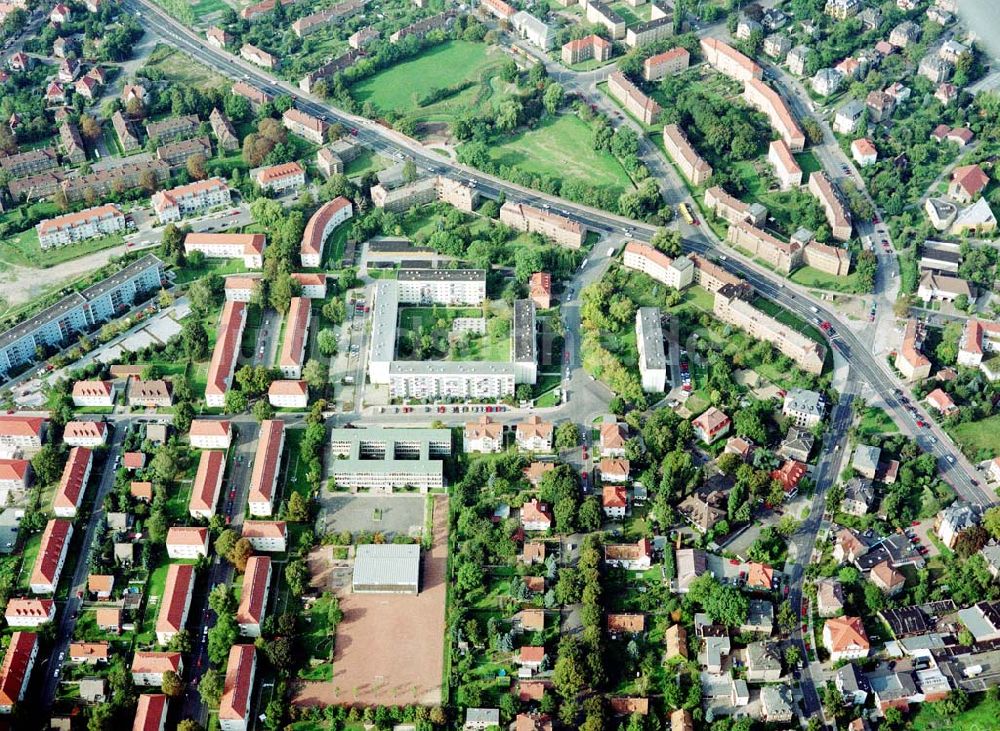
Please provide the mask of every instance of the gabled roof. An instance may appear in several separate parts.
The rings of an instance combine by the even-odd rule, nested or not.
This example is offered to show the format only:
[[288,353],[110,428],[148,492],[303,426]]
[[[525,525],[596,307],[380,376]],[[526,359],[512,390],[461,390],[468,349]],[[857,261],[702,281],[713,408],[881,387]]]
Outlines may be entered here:
[[173,652],[144,651],[140,650],[135,652],[131,667],[132,673],[161,673],[171,670],[178,673],[181,666],[181,652]]
[[195,569],[193,565],[187,564],[171,564],[168,569],[165,586],[164,594],[161,598],[161,603],[156,625],[156,632],[177,632],[183,629],[182,623],[188,595],[193,591]]
[[251,556],[247,562],[241,594],[240,602],[236,616],[238,624],[258,624],[262,621],[265,610],[265,600],[270,582],[271,570],[271,558],[264,556]]
[[861,617],[839,617],[826,620],[825,630],[829,630],[830,638],[830,651],[835,652],[840,652],[854,648],[870,649],[870,643],[865,632]]
[[29,632],[13,632],[0,671],[0,705],[9,706],[14,706],[19,700],[20,691],[24,685],[32,659],[32,654],[37,646],[37,634]]
[[49,520],[43,533],[40,548],[33,569],[30,581],[31,584],[50,584],[55,581],[59,560],[65,545],[69,540],[72,530],[72,524],[69,520],[61,519]]

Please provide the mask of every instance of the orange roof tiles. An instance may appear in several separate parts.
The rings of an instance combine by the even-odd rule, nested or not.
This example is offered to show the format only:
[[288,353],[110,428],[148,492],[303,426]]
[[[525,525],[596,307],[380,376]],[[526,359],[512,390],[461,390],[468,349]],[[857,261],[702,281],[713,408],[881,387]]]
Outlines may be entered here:
[[204,511],[213,512],[217,503],[225,466],[225,454],[218,450],[206,450],[201,453],[189,503],[189,511],[194,512]]
[[45,419],[40,417],[27,417],[12,415],[14,416],[0,416],[0,437],[19,438],[40,438],[45,424]]
[[866,649],[870,649],[870,642],[867,637],[860,617],[846,617],[829,618],[825,624],[825,629],[829,629],[831,642],[829,649],[833,652],[840,652],[856,646]]
[[206,395],[223,395],[229,390],[229,383],[240,348],[240,341],[243,329],[246,304],[241,302],[227,301],[224,305],[216,342],[209,368],[206,389]]
[[271,503],[273,496],[274,481],[281,459],[281,450],[284,431],[284,423],[279,420],[265,420],[261,425],[250,484],[249,503],[264,502]]
[[140,674],[153,673],[161,674],[169,670],[178,672],[181,665],[181,653],[177,652],[139,651],[135,651],[131,667],[131,672]]
[[247,562],[238,610],[236,615],[237,623],[251,625],[258,624],[262,621],[265,610],[265,601],[271,577],[271,559],[265,556],[251,556]]
[[193,590],[195,571],[194,566],[189,564],[169,564],[164,593],[160,601],[160,608],[156,624],[156,632],[179,632],[183,627],[188,597]]
[[341,196],[320,207],[312,216],[306,226],[300,246],[300,254],[310,254],[319,255],[323,248],[324,242],[324,234],[327,224],[341,209],[352,206],[351,201]]
[[165,694],[141,694],[135,714],[132,731],[160,731],[164,720],[169,700]]
[[243,720],[247,718],[249,711],[249,697],[253,680],[256,649],[251,645],[245,645],[239,644],[232,647],[230,651],[226,671],[223,695],[221,699],[219,710],[219,719],[224,720]]
[[61,519],[50,519],[47,524],[42,536],[41,544],[35,562],[29,584],[54,584],[57,577],[57,570],[59,566],[59,561],[65,546],[68,542],[72,533],[72,524],[69,520]]
[[292,297],[289,308],[285,319],[284,334],[279,362],[280,368],[301,368],[304,355],[304,346],[308,333],[308,328],[311,317],[311,301],[303,297]]
[[92,451],[85,447],[73,447],[70,451],[53,503],[54,508],[71,509],[75,510],[79,505],[86,486],[85,477],[92,461]]
[[13,706],[20,700],[19,696],[25,684],[32,660],[32,655],[37,647],[37,634],[29,632],[14,632],[9,643],[0,671],[0,706]]

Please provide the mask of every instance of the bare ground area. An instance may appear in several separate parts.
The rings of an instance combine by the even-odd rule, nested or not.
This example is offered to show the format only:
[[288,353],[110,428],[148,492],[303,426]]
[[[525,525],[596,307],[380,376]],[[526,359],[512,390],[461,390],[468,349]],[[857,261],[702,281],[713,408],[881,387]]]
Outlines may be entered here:
[[37,269],[8,264],[0,272],[0,291],[6,304],[12,307],[22,304],[42,295],[56,287],[85,275],[107,264],[113,256],[121,256],[125,251],[124,245],[110,248],[44,269]]
[[[294,701],[298,705],[436,705],[441,702],[445,621],[448,515],[448,498],[440,494],[434,498],[433,541],[431,550],[423,555],[421,592],[417,595],[353,594],[346,592],[340,597],[344,617],[337,629],[333,666],[333,680],[328,682],[306,682],[300,689]],[[319,572],[318,580],[333,583],[330,571],[335,563],[315,555],[310,562]]]

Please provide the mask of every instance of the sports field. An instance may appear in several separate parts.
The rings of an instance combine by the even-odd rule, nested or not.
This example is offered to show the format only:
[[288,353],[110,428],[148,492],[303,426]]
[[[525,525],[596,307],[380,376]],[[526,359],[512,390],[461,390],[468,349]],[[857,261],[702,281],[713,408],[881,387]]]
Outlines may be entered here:
[[[505,57],[496,49],[481,43],[462,41],[451,41],[429,49],[415,59],[398,64],[356,84],[351,89],[352,96],[360,103],[370,102],[381,112],[392,110],[405,115],[412,115],[421,122],[450,122],[460,114],[477,108],[493,95],[494,83],[503,85],[495,76]],[[468,87],[425,106],[421,106],[420,101],[432,91],[452,88],[467,81],[471,82]]]
[[549,176],[558,179],[574,179],[586,182],[590,186],[611,188],[618,193],[633,189],[632,182],[619,162],[610,154],[593,150],[591,130],[586,123],[574,115],[568,114],[552,118],[548,118],[535,129],[522,132],[491,148],[491,157],[499,164],[514,167],[525,172]]

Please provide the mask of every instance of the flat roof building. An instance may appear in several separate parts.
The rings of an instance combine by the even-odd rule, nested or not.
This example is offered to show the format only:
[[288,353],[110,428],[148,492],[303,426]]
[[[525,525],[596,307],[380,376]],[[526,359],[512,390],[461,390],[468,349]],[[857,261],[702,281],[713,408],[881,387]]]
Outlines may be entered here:
[[635,322],[640,375],[644,392],[661,393],[665,390],[667,365],[662,324],[662,315],[660,309],[655,307],[640,307],[636,313]]
[[402,593],[415,594],[419,592],[420,567],[420,546],[416,544],[366,544],[357,547],[352,582],[352,590],[356,593]]
[[331,434],[331,456],[329,473],[337,486],[353,489],[366,489],[376,492],[392,493],[394,489],[410,486],[419,488],[421,492],[444,486],[443,459],[451,456],[451,432],[445,429],[369,427],[362,429],[332,429]]

